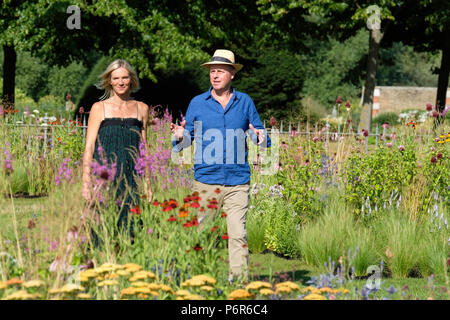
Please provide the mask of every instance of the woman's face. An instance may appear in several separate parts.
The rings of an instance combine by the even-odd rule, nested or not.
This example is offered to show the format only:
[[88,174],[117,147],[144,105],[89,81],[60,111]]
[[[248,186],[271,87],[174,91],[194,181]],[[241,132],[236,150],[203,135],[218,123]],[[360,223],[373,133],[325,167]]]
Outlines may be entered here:
[[119,95],[122,95],[128,92],[130,88],[130,77],[128,72],[125,68],[121,67],[112,72],[111,75],[111,85],[115,93]]

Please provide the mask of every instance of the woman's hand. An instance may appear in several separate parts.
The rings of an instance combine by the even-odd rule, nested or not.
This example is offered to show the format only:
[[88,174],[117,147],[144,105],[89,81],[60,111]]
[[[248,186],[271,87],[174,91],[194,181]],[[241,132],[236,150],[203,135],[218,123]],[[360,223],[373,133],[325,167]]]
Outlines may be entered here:
[[84,199],[88,202],[90,202],[92,199],[92,194],[91,189],[88,183],[83,183],[82,188],[82,195]]

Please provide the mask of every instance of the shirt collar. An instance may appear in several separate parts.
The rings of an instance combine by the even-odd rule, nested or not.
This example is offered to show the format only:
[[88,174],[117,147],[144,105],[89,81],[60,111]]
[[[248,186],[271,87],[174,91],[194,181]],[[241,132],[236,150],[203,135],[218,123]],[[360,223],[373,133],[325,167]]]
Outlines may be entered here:
[[[234,100],[238,100],[240,97],[239,92],[233,87],[232,86],[233,95],[232,99]],[[208,91],[207,91],[205,96],[205,100],[207,100],[211,98],[212,98],[211,89],[212,91],[212,87],[211,85]]]

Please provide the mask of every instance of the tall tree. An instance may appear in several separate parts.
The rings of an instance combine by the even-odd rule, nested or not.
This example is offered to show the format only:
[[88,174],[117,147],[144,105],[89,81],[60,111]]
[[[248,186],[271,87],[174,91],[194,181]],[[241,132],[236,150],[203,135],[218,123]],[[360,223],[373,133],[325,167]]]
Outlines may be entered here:
[[0,44],[2,48],[4,56],[3,67],[3,84],[1,102],[6,109],[12,108],[14,106],[15,98],[14,94],[15,88],[15,75],[17,55],[16,51],[17,39],[17,35],[20,31],[20,25],[16,22],[23,9],[23,5],[26,1],[20,1],[4,0],[0,7],[0,15],[3,19],[0,19]]
[[416,50],[423,51],[441,51],[441,66],[436,70],[438,74],[437,93],[435,103],[441,114],[444,109],[446,102],[446,94],[449,82],[450,70],[450,2],[446,0],[422,0],[415,6],[408,6],[400,13],[391,31],[387,36],[386,41],[392,42],[399,41],[413,46]]
[[[317,27],[322,33],[333,36],[338,39],[345,39],[354,34],[363,26],[367,25],[370,33],[369,40],[369,47],[366,72],[366,78],[364,87],[363,106],[368,107],[371,113],[374,89],[379,56],[378,54],[382,39],[390,27],[395,18],[412,1],[390,0],[361,0],[351,1],[329,0],[318,0],[314,1],[302,0],[282,0],[278,1],[266,0],[258,0],[262,13],[271,15],[277,19],[282,19],[287,13],[296,8],[300,7],[306,9],[317,20]],[[365,127],[369,131],[371,124],[371,117]]]

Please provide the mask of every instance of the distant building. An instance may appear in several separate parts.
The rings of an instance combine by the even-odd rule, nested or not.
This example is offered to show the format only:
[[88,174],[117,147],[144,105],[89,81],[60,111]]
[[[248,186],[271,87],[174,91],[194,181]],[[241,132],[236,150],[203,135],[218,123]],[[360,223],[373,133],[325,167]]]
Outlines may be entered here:
[[[372,117],[380,113],[391,112],[399,113],[403,110],[408,109],[424,109],[427,103],[434,105],[436,100],[437,88],[429,87],[414,87],[380,86],[376,86],[374,92],[372,112]],[[448,89],[446,96],[446,106],[450,106],[450,89]]]

